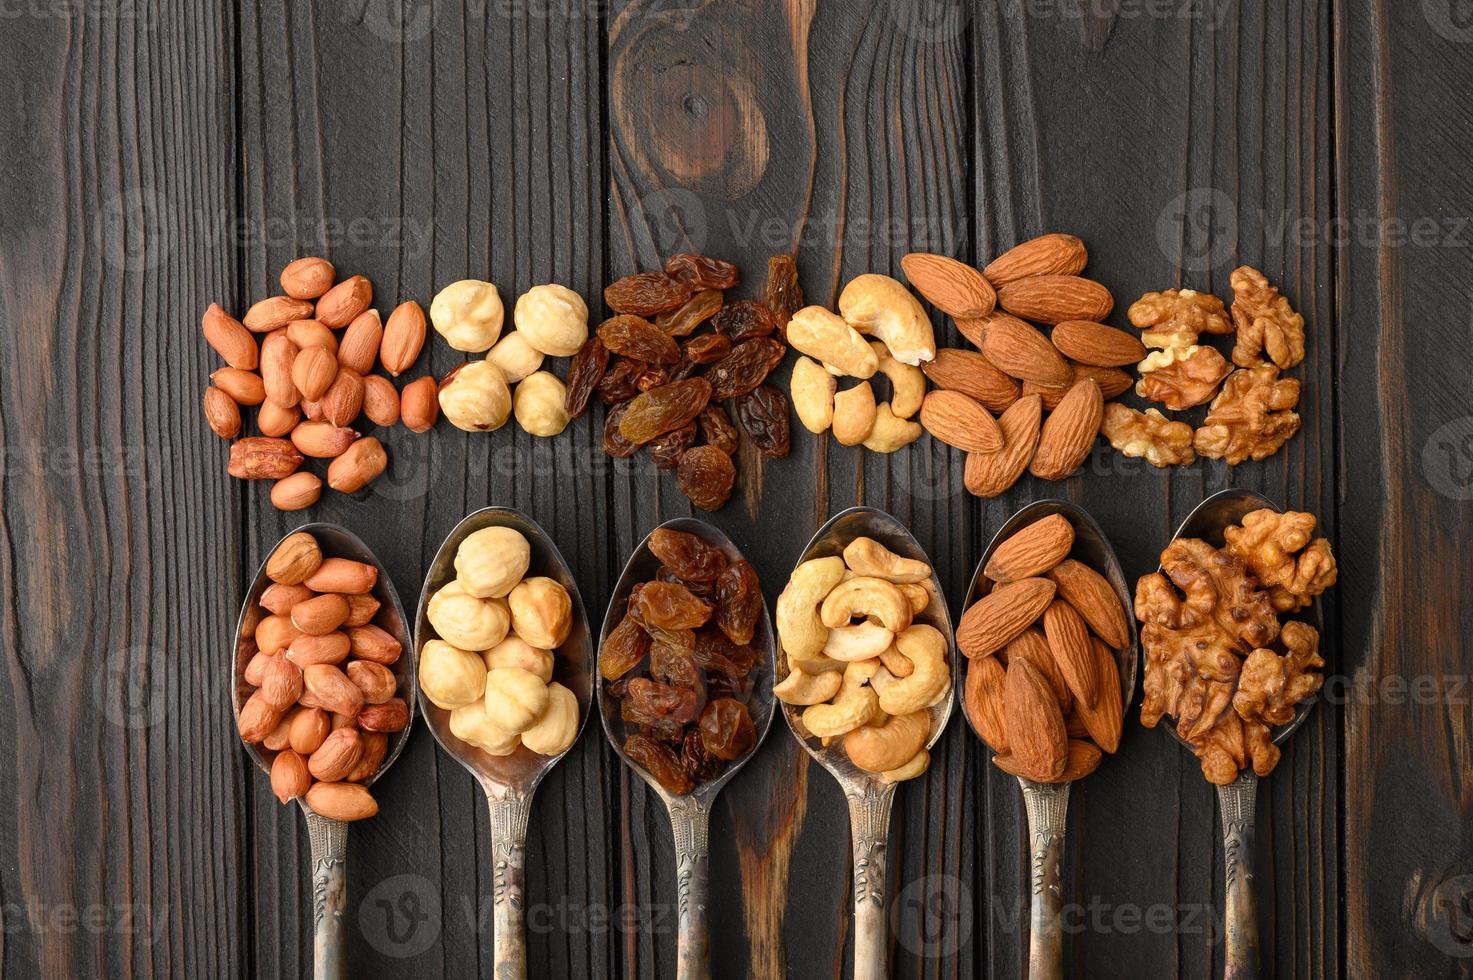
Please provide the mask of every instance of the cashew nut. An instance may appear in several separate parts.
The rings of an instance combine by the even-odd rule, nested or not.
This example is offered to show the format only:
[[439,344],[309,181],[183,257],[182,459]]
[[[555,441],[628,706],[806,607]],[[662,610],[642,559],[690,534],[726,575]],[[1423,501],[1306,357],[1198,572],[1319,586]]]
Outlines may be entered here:
[[807,357],[800,356],[794,366],[790,383],[791,400],[797,415],[804,427],[815,434],[824,432],[832,425],[834,416],[834,397],[837,386],[836,379],[817,362]]
[[801,717],[804,726],[813,736],[821,738],[842,735],[870,721],[878,709],[878,700],[875,690],[867,684],[874,672],[874,660],[851,664],[846,668],[838,695],[831,703],[814,705],[806,708]]
[[923,430],[919,424],[896,416],[888,402],[882,402],[877,406],[875,422],[868,437],[863,440],[864,447],[874,452],[887,453],[894,452],[918,439]]
[[788,676],[773,687],[773,694],[785,703],[806,706],[820,704],[833,698],[839,691],[844,675],[836,670],[817,674],[810,674],[800,669],[790,669]]
[[820,306],[808,306],[794,313],[787,327],[787,339],[790,345],[799,351],[838,369],[847,375],[862,379],[872,377],[878,369],[878,359],[863,336],[841,317]]
[[879,372],[884,374],[890,381],[892,389],[891,404],[894,414],[902,418],[909,418],[920,409],[926,393],[926,380],[924,372],[918,367],[902,363],[893,357],[883,342],[876,340],[869,342],[879,361]]
[[831,629],[822,653],[835,660],[849,662],[865,660],[879,656],[893,644],[894,632],[878,624],[868,621],[855,625],[846,625]]
[[860,768],[873,772],[881,772],[897,768],[913,758],[924,746],[929,730],[929,714],[925,711],[917,711],[903,715],[890,717],[881,724],[871,722],[848,732],[844,738],[844,748],[851,761]]
[[847,626],[854,617],[875,617],[889,631],[898,634],[910,627],[911,615],[909,602],[894,584],[876,577],[861,576],[840,583],[829,592],[822,605],[821,618],[824,625],[833,628]]
[[838,304],[840,315],[855,329],[883,341],[894,358],[904,364],[915,366],[935,358],[935,341],[932,326],[918,300],[900,282],[890,277],[872,273],[858,276],[847,284],[840,296]]
[[931,577],[932,568],[925,562],[900,556],[875,539],[861,535],[844,547],[843,556],[846,565],[859,576],[880,578],[893,583],[920,583]]
[[841,579],[845,570],[842,557],[831,556],[804,562],[796,568],[777,602],[776,620],[780,643],[790,658],[809,658],[821,653],[829,632],[817,612],[818,606]]
[[880,654],[879,658],[890,676],[897,679],[909,676],[914,671],[914,664],[905,656],[892,646]]
[[874,427],[876,416],[876,404],[872,387],[868,381],[862,381],[858,385],[837,393],[834,398],[834,409],[832,423],[834,436],[841,445],[854,446],[864,442]]
[[929,765],[930,759],[929,752],[923,748],[911,759],[901,766],[881,773],[882,778],[890,782],[897,782],[915,778],[923,774]]
[[898,583],[897,586],[906,597],[911,607],[913,617],[924,611],[928,607],[930,600],[930,594],[924,585],[913,583]]
[[896,641],[897,650],[913,663],[914,668],[909,676],[878,684],[880,708],[891,714],[902,715],[925,708],[943,696],[951,684],[947,658],[948,645],[944,636],[930,625],[916,624],[899,634]]

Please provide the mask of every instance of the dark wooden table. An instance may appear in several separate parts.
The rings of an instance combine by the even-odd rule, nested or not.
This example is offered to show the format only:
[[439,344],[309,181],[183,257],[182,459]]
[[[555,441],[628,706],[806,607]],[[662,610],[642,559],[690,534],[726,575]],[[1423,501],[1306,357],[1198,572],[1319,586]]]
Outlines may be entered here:
[[[469,275],[497,281],[505,297],[550,280],[597,298],[602,284],[687,245],[740,261],[755,281],[768,253],[796,249],[809,298],[832,303],[844,281],[922,247],[980,262],[1038,231],[1071,230],[1089,242],[1092,271],[1122,299],[1179,283],[1226,294],[1228,271],[1248,261],[1282,284],[1309,324],[1302,431],[1279,456],[1232,470],[1211,461],[1162,473],[1098,450],[1083,474],[1059,485],[1026,480],[992,503],[963,493],[960,456],[926,438],[893,457],[864,455],[803,435],[786,461],[743,460],[740,493],[715,519],[756,562],[773,598],[804,540],[824,517],[859,501],[891,510],[929,547],[955,609],[985,539],[1023,502],[1055,494],[1081,502],[1106,526],[1131,575],[1145,570],[1184,512],[1212,489],[1245,485],[1321,515],[1343,568],[1326,610],[1331,689],[1260,792],[1259,881],[1266,974],[1281,976],[1468,976],[1473,968],[1473,756],[1468,537],[1473,515],[1473,332],[1469,328],[1473,22],[1459,0],[1232,3],[1225,0],[855,0],[701,4],[578,0],[170,2],[32,0],[2,5],[0,127],[0,585],[0,745],[0,962],[6,975],[301,976],[310,969],[309,863],[302,815],[277,804],[235,737],[225,681],[236,604],[257,561],[298,518],[271,510],[263,487],[233,482],[198,405],[215,357],[199,339],[199,313],[214,299],[237,311],[269,292],[284,261],[315,252],[374,279],[381,307]],[[1221,858],[1215,799],[1190,755],[1132,714],[1120,755],[1073,792],[1065,872],[1071,975],[1208,977],[1220,973]],[[331,497],[311,517],[346,524],[378,551],[407,603],[442,536],[468,511],[492,502],[524,509],[558,540],[597,616],[627,551],[657,522],[690,509],[669,480],[603,458],[587,418],[559,437],[391,432],[392,471],[362,498]],[[595,724],[538,793],[528,851],[530,949],[535,976],[671,976],[674,970],[672,843],[663,807],[620,766]],[[843,796],[780,726],[720,800],[713,824],[714,965],[717,976],[841,976],[847,964],[849,852]],[[901,788],[890,863],[896,976],[1017,977],[1026,956],[1024,813],[1016,785],[955,718],[925,779]],[[472,976],[491,965],[487,816],[479,790],[421,729],[381,787],[382,815],[353,829],[350,848],[355,975]],[[415,371],[444,373],[461,358],[437,341]]]

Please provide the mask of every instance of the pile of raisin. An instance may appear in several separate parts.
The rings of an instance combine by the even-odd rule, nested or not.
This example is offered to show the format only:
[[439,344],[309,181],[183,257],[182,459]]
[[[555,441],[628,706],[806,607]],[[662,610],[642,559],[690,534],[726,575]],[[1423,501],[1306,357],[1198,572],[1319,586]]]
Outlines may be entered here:
[[790,452],[788,397],[765,381],[786,355],[785,329],[793,313],[804,304],[793,255],[771,256],[761,299],[725,302],[725,293],[741,281],[738,267],[719,258],[680,252],[667,260],[662,271],[627,275],[604,288],[605,304],[613,311],[575,355],[568,378],[566,408],[572,417],[583,415],[595,396],[606,406],[603,447],[611,458],[630,458],[645,448],[657,468],[676,472],[679,487],[697,507],[713,511],[727,504],[735,484],[739,426],[763,455],[779,459]]
[[650,550],[662,562],[653,580],[632,587],[624,617],[610,633],[599,652],[599,671],[607,696],[618,701],[626,734],[624,749],[629,758],[653,776],[671,794],[684,795],[721,774],[727,764],[744,756],[756,745],[756,730],[749,708],[759,669],[758,655],[751,645],[764,606],[760,583],[753,567],[745,560],[730,561],[724,552],[695,534],[662,528],[650,535]]

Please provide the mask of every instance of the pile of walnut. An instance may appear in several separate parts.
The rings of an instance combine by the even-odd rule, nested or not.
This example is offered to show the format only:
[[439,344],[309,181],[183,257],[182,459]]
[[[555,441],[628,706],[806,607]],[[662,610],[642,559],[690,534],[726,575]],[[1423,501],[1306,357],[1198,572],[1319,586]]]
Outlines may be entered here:
[[573,418],[584,414],[595,392],[607,407],[601,446],[611,458],[630,458],[647,446],[652,463],[660,470],[676,469],[678,485],[695,506],[711,511],[725,506],[735,484],[739,432],[721,403],[727,403],[742,429],[763,455],[775,458],[787,456],[790,446],[788,398],[765,380],[788,351],[782,334],[802,297],[793,256],[779,255],[770,258],[763,300],[725,303],[723,292],[739,284],[739,269],[727,261],[691,253],[679,253],[667,259],[663,271],[635,273],[605,287],[603,300],[614,313],[577,351],[569,375],[565,409]]
[[[336,270],[325,258],[307,257],[290,262],[279,275],[283,294],[258,301],[237,321],[217,303],[206,309],[201,323],[205,338],[228,365],[214,372],[202,402],[206,419],[216,435],[232,441],[228,473],[241,480],[273,479],[271,501],[278,509],[295,512],[318,502],[324,481],[316,474],[299,470],[307,457],[328,459],[327,486],[344,493],[357,492],[379,476],[388,464],[387,452],[378,437],[361,437],[352,427],[362,414],[377,426],[388,427],[401,420],[414,432],[431,429],[437,416],[435,379],[423,376],[398,391],[390,379],[371,372],[377,362],[394,378],[410,368],[419,357],[426,331],[425,317],[417,302],[403,302],[383,322],[371,305],[374,290],[368,279],[358,274],[335,284]],[[238,438],[242,427],[242,407],[259,406],[255,420],[261,436]]]
[[929,605],[932,570],[926,563],[896,555],[878,541],[862,536],[847,544],[841,556],[812,559],[797,566],[777,603],[777,629],[789,672],[774,688],[774,695],[788,704],[806,706],[799,717],[802,729],[826,745],[839,737],[852,764],[892,781],[916,778],[928,768],[932,707],[946,698],[951,686],[948,639],[931,626],[912,622]]
[[[1140,412],[1120,404],[1106,410],[1100,431],[1118,451],[1160,467],[1192,462],[1197,454],[1236,465],[1248,459],[1261,460],[1277,452],[1299,428],[1300,381],[1279,375],[1302,361],[1305,353],[1304,319],[1260,272],[1244,265],[1230,275],[1234,298],[1230,317],[1218,297],[1188,289],[1146,293],[1127,312],[1148,347],[1158,348],[1139,362],[1136,393],[1176,412],[1211,402],[1203,424],[1194,431],[1186,422],[1170,420],[1155,408]],[[1237,332],[1230,364],[1217,349],[1199,342],[1202,334],[1223,335]]]
[[604,641],[599,653],[599,670],[608,696],[618,702],[627,734],[623,746],[626,756],[674,795],[683,796],[720,775],[728,765],[750,752],[756,745],[756,730],[749,708],[759,657],[751,646],[765,603],[754,567],[744,559],[731,561],[722,550],[694,534],[660,527],[650,535],[649,550],[662,562],[654,580],[633,585],[624,616]]
[[265,572],[272,582],[259,599],[264,614],[253,633],[257,651],[245,665],[243,679],[254,688],[236,718],[241,739],[275,753],[271,768],[271,789],[283,804],[302,795],[313,811],[334,820],[357,820],[376,814],[378,807],[364,784],[376,774],[387,754],[389,733],[400,732],[409,724],[409,705],[399,693],[400,680],[391,668],[401,658],[402,646],[396,637],[373,623],[381,604],[370,594],[378,579],[376,567],[348,559],[324,556],[312,534],[297,531],[281,541],[268,560]]
[[1098,571],[1068,556],[1074,545],[1074,528],[1062,515],[1051,515],[1023,528],[998,546],[983,571],[990,590],[966,611],[957,632],[958,647],[969,660],[964,689],[964,706],[972,725],[994,752],[993,762],[1005,772],[1041,783],[1069,782],[1096,770],[1106,752],[1115,753],[1123,730],[1123,701],[1116,654],[1130,642],[1127,615],[1111,585]]
[[1175,719],[1177,733],[1193,747],[1208,782],[1228,784],[1249,764],[1260,777],[1272,771],[1280,756],[1270,728],[1290,722],[1298,704],[1318,692],[1322,684],[1318,631],[1303,621],[1279,622],[1279,615],[1301,610],[1336,581],[1337,568],[1327,540],[1312,537],[1316,521],[1311,514],[1260,509],[1245,516],[1241,525],[1227,528],[1221,550],[1200,539],[1176,539],[1161,553],[1161,571],[1140,578],[1134,600],[1146,662],[1142,723],[1153,728],[1165,714]]
[[572,625],[572,599],[561,585],[546,576],[526,577],[530,562],[530,547],[524,536],[510,527],[486,527],[471,534],[459,545],[454,562],[457,577],[433,594],[427,604],[427,619],[439,638],[427,641],[420,652],[419,686],[426,699],[449,712],[449,727],[454,736],[495,756],[509,756],[520,747],[544,756],[558,756],[570,747],[578,733],[579,707],[574,693],[553,679],[555,650],[566,640]]

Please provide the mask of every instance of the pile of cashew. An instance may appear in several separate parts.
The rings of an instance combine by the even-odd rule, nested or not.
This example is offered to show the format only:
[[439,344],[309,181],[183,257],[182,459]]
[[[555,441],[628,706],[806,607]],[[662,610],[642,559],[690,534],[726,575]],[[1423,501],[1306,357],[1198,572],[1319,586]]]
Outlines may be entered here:
[[[802,425],[816,435],[831,430],[842,446],[862,445],[875,452],[892,453],[918,438],[923,428],[911,419],[921,407],[927,381],[919,365],[935,358],[933,329],[918,300],[898,280],[878,274],[864,274],[850,281],[839,297],[839,315],[817,305],[796,311],[786,332],[789,343],[802,354],[794,368],[790,388],[793,405]],[[882,374],[890,386],[890,400],[878,402],[870,379]],[[858,382],[840,391],[840,378],[855,378]]]
[[875,539],[860,537],[850,542],[841,555],[813,559],[798,565],[778,601],[776,615],[779,640],[787,661],[787,676],[773,688],[776,697],[789,704],[802,706],[801,727],[827,745],[838,738],[852,763],[894,782],[922,775],[929,763],[930,708],[945,698],[951,686],[947,638],[933,627],[913,621],[929,605],[931,569],[926,563],[897,555]]

